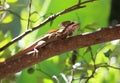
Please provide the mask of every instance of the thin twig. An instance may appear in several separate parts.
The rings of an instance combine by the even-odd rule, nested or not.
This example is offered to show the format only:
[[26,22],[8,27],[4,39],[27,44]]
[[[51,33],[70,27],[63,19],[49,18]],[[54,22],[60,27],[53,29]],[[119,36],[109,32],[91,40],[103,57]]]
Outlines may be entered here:
[[64,14],[68,13],[74,10],[81,9],[79,8],[84,8],[85,6],[86,5],[82,6],[80,5],[82,5],[89,2],[96,1],[94,0],[87,0],[89,1],[85,1],[77,4],[62,11],[57,13],[50,16],[38,25],[28,30],[25,30],[27,31],[23,33],[13,39],[8,43],[4,45],[4,46],[0,48],[0,51],[2,51],[17,41],[21,39],[30,33],[40,28],[44,25],[53,20],[57,17]]
[[90,51],[91,58],[95,66],[95,60],[94,55],[92,51],[92,49],[89,45],[88,49],[89,47]]
[[87,83],[88,82],[90,78],[94,77],[94,75],[96,70],[95,68],[92,72],[92,74],[86,79],[85,83]]
[[51,75],[50,75],[43,70],[39,68],[40,69],[37,68],[36,70],[42,73],[50,78],[51,78]]
[[107,64],[103,66],[98,66],[101,67],[107,67],[120,70],[120,67],[115,67]]
[[28,7],[28,19],[26,29],[27,31],[29,29],[30,19],[31,14],[31,10],[32,0],[29,0]]
[[89,76],[85,82],[86,83],[88,82],[90,78],[94,77],[94,76],[96,69],[98,69],[100,67],[107,67],[115,69],[120,70],[120,67],[115,67],[107,64],[103,66],[96,67],[96,66],[95,64],[95,69],[93,70],[91,75]]

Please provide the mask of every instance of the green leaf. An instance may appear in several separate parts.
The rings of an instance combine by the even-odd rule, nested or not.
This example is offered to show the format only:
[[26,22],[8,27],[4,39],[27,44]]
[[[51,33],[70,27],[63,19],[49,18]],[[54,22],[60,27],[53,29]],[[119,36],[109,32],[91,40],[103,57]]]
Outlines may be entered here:
[[9,16],[6,16],[2,22],[3,23],[10,23],[13,19],[12,15],[7,15]]
[[105,53],[104,51],[104,55],[109,58],[109,57],[112,52],[111,48],[110,50],[109,48]]

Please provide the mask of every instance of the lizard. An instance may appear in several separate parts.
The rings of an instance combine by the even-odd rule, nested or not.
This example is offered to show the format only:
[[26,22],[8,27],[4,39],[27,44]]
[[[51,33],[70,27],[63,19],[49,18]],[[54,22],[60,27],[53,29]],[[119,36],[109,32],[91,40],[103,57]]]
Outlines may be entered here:
[[[12,68],[12,64],[15,66],[21,63],[21,58],[23,62],[24,58],[24,55],[29,55],[29,54],[31,55],[32,53],[33,57],[36,56],[35,58],[37,57],[38,59],[37,50],[38,50],[42,48],[50,43],[55,43],[53,42],[58,41],[62,39],[66,39],[68,37],[66,36],[71,36],[76,29],[78,28],[79,24],[80,23],[68,21],[65,21],[60,24],[60,29],[52,31],[51,31],[40,38],[32,44],[27,47],[23,50],[13,56],[9,57],[9,58],[2,62],[0,62],[1,63],[0,65],[1,69],[3,66],[3,70],[7,68],[6,67],[9,69],[12,69],[11,72],[9,72],[9,76],[11,74],[12,74],[13,71],[16,71],[14,72],[18,71],[16,67],[15,69],[13,68]],[[27,65],[21,65],[20,68],[21,69],[25,67]],[[29,60],[28,60],[26,64],[30,63]],[[3,73],[7,73],[6,72],[3,71]],[[13,61],[14,63],[11,62]],[[5,74],[7,75],[8,75],[8,74]]]
[[35,42],[27,47],[23,50],[18,53],[17,55],[20,55],[21,53],[24,54],[28,54],[32,51],[34,51],[33,57],[34,56],[38,56],[38,49],[37,51],[38,47],[41,48],[48,44],[48,43],[59,40],[60,39],[64,39],[68,36],[71,36],[76,29],[77,27],[78,29],[79,23],[70,21],[65,21],[63,22],[59,25],[60,29],[50,31],[46,34],[40,38]]

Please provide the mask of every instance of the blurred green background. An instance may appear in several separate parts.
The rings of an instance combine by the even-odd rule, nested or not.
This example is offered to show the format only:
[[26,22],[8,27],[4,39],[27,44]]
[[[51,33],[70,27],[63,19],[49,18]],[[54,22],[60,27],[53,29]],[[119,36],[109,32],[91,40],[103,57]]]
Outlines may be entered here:
[[[61,54],[61,55],[50,58],[42,62],[27,68],[11,76],[5,78],[1,80],[1,83],[83,83],[87,82],[90,83],[120,83],[120,73],[119,69],[120,59],[119,54],[120,56],[120,51],[119,53],[120,47],[119,40],[114,40],[116,41],[112,41],[87,47]],[[54,29],[59,28],[59,24],[64,21],[69,20],[78,22],[79,23],[80,23],[79,29],[73,34],[75,35],[87,32],[91,32],[103,27],[120,23],[120,1],[118,0],[97,0],[95,1],[90,3],[84,4],[87,6],[84,8],[82,8],[71,12],[60,16],[58,17],[54,20],[48,23],[44,26],[38,30],[35,31],[26,36],[0,53],[0,61],[2,61],[9,57],[15,54],[26,47],[28,45],[32,43],[50,30]],[[4,46],[8,42],[15,37],[19,35],[27,30],[28,18],[29,17],[28,12],[29,2],[32,1],[32,2],[29,25],[28,27],[29,29],[37,25],[45,19],[51,15],[61,11],[65,9],[78,3],[78,0],[34,0],[36,1],[30,0],[1,0],[0,3],[0,47]],[[84,1],[86,0],[82,0],[80,1]]]

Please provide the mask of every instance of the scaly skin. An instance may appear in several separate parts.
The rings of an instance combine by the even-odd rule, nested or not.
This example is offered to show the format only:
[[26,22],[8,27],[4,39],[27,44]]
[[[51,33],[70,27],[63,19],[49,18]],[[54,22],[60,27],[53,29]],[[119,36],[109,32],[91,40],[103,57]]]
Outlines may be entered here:
[[19,52],[18,55],[21,54],[25,54],[31,51],[36,51],[34,52],[38,51],[36,49],[39,47],[40,48],[51,42],[56,41],[60,39],[63,39],[67,37],[68,36],[72,35],[75,29],[78,28],[79,24],[75,22],[67,21],[63,22],[62,22],[59,27],[61,28],[57,30],[46,34],[46,35],[43,36],[35,42],[26,48],[22,51]]

